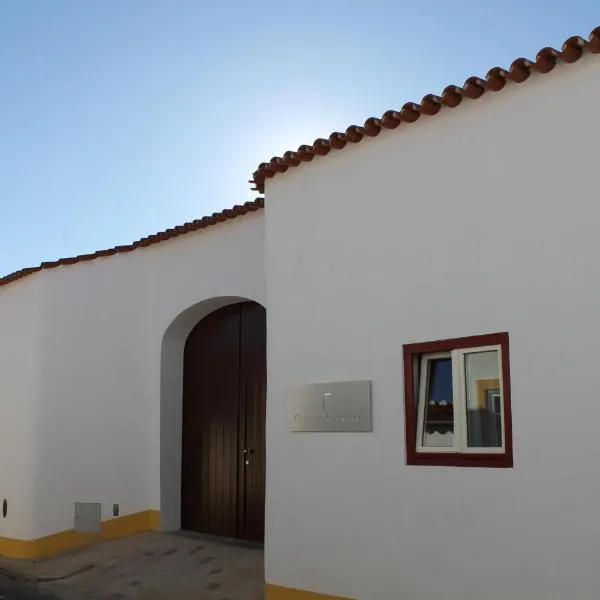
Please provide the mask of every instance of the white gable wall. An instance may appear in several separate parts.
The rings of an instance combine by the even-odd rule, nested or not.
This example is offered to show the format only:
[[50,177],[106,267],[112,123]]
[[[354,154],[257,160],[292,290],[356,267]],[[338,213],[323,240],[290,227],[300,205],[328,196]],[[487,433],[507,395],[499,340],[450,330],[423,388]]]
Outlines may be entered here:
[[[600,410],[597,379],[600,331],[600,257],[598,178],[598,108],[600,104],[600,57],[587,56],[574,65],[557,67],[553,72],[443,112],[321,157],[266,182],[268,342],[267,580],[275,584],[364,600],[419,599],[597,598],[600,479],[597,475],[600,451],[596,444]],[[406,466],[404,446],[402,344],[500,331],[510,333],[515,469],[494,469]],[[373,432],[362,434],[289,433],[286,389],[291,384],[364,378],[373,380]]]
[[[161,508],[161,347],[167,327],[184,311],[195,305],[195,321],[186,322],[173,342],[181,355],[186,335],[200,318],[220,304],[239,298],[265,303],[263,210],[146,248],[124,254],[42,272],[30,278],[41,289],[36,314],[41,312],[38,339],[36,360],[29,366],[40,389],[26,393],[34,408],[34,436],[23,437],[18,448],[34,447],[30,463],[35,500],[34,521],[11,535],[15,537],[35,538],[72,528],[74,502],[102,502],[103,519],[112,518],[112,503],[120,504],[120,515]],[[165,409],[171,412],[170,431],[163,435],[163,451],[172,463],[167,471],[175,474],[162,501],[178,507],[180,475],[181,397],[171,393],[172,406]],[[18,296],[30,284],[27,280],[5,288]],[[170,514],[170,524],[178,526],[177,515]]]
[[[40,307],[39,280],[32,278],[16,285],[0,288],[0,537],[12,538],[32,535],[34,529],[31,517],[33,506],[33,480],[31,476],[35,462],[35,451],[32,442],[36,434],[34,424],[35,404],[40,388],[40,376],[38,368],[40,353]],[[2,502],[7,499],[7,518],[2,517]]]

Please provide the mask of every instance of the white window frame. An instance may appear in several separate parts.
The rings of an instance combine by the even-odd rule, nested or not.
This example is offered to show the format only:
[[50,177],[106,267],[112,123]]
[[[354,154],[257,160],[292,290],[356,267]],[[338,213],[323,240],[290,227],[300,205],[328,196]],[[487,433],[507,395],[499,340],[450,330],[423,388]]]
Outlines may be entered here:
[[[417,452],[425,453],[498,454],[502,454],[506,452],[504,401],[504,387],[502,366],[503,362],[502,349],[500,345],[487,345],[459,349],[448,351],[427,353],[419,356],[420,364],[417,415],[417,431],[416,448]],[[497,351],[498,363],[500,400],[502,443],[500,447],[468,447],[467,442],[467,397],[465,367],[465,355],[486,352]],[[423,446],[423,437],[425,417],[429,387],[428,375],[429,371],[429,362],[440,358],[451,358],[452,364],[453,396],[453,413],[454,421],[453,446],[444,447],[428,446]]]

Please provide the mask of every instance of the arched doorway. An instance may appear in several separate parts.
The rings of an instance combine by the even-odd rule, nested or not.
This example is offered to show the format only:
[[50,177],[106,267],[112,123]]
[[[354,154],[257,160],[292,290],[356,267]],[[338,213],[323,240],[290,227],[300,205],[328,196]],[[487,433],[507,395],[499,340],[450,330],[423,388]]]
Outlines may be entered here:
[[266,315],[263,307],[253,302],[243,302],[224,307],[210,314],[200,321],[188,336],[184,350],[183,395],[181,515],[181,529],[233,538],[262,542],[264,538],[266,366]]

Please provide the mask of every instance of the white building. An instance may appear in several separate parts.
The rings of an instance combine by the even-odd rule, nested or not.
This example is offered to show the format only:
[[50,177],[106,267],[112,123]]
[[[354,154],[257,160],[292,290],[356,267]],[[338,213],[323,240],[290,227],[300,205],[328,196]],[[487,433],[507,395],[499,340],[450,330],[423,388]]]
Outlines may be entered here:
[[[253,177],[266,202],[260,200],[115,250],[46,264],[5,277],[0,288],[0,555],[37,557],[96,539],[150,529],[189,529],[252,540],[264,540],[268,600],[301,599],[417,600],[596,599],[599,540],[596,428],[600,413],[595,376],[600,328],[600,281],[597,189],[600,82],[600,27],[586,40],[571,37],[559,52],[546,49],[532,62],[517,60],[507,72],[500,69],[400,109],[261,165]],[[299,415],[322,429],[367,429],[362,431],[294,432],[294,418],[307,407],[307,384],[325,384],[339,403]],[[344,405],[344,388],[330,383],[370,381]],[[371,402],[371,427],[355,416]]]

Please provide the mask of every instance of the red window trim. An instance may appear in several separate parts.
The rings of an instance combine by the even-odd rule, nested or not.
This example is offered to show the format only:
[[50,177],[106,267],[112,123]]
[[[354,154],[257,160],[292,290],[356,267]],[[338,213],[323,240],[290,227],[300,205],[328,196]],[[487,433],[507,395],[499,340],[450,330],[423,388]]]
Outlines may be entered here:
[[[408,344],[403,346],[404,364],[404,389],[406,457],[408,465],[508,468],[513,468],[512,428],[510,378],[509,337],[507,332],[497,333]],[[505,452],[501,454],[416,452],[416,405],[414,395],[414,356],[426,353],[447,351],[487,345],[501,345],[502,354],[502,366],[505,442]]]

